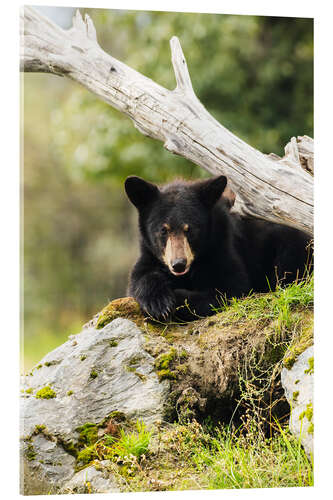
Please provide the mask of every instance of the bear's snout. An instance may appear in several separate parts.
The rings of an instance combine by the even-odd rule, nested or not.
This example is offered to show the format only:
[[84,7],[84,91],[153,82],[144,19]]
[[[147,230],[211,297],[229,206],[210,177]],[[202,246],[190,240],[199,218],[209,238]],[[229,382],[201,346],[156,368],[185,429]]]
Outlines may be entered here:
[[193,261],[194,257],[193,253],[186,236],[183,234],[179,234],[169,233],[168,239],[167,239],[164,251],[163,260],[166,265],[171,273],[177,276],[185,274],[188,272]]
[[187,259],[183,258],[179,258],[181,259],[177,259],[171,263],[173,271],[178,274],[183,274],[186,268],[187,263]]

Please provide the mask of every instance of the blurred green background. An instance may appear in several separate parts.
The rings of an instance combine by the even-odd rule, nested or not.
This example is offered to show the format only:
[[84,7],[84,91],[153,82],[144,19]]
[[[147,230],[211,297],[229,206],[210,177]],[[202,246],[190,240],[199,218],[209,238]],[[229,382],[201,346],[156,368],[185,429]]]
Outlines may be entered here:
[[[159,183],[177,176],[189,177],[208,176],[204,170],[164,150],[161,143],[146,138],[137,131],[130,120],[75,83],[65,78],[41,74],[26,74],[22,76],[23,111],[24,255],[23,281],[24,309],[24,371],[28,370],[47,352],[67,339],[68,334],[74,333],[110,300],[125,295],[128,273],[138,254],[136,214],[124,195],[123,183],[127,175],[136,174]],[[194,88],[199,98],[213,116],[234,133],[262,152],[283,155],[283,147],[293,135],[313,135],[313,19],[129,11],[94,9],[81,9],[81,13],[88,12],[96,27],[99,42],[104,50],[167,88],[174,88],[175,82],[170,59],[169,39],[175,34],[179,37],[186,57]],[[64,27],[70,27],[73,8],[51,8],[45,13]]]

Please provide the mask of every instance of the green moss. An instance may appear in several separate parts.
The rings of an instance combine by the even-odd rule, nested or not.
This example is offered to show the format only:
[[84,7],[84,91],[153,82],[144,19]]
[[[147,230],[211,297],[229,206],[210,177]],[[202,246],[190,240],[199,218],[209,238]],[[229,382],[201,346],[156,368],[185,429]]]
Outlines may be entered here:
[[140,373],[140,372],[135,371],[134,373],[142,382],[146,382],[147,378],[145,375]]
[[67,396],[71,396],[73,393],[72,389],[71,391],[70,389],[67,393]]
[[76,458],[78,453],[77,447],[76,447],[72,441],[60,441],[60,443],[66,452],[68,453]]
[[128,365],[127,365],[125,366],[125,370],[129,372],[133,372],[134,373],[136,369],[134,369],[136,368]]
[[294,391],[296,392],[293,392],[292,400],[296,402],[299,395],[299,391]]
[[306,406],[306,410],[301,413],[299,417],[299,420],[301,420],[306,417],[309,423],[308,429],[308,433],[313,435],[314,430],[313,417],[313,407],[312,403],[310,403]]
[[177,354],[177,350],[173,347],[168,353],[162,354],[155,360],[155,368],[158,370],[162,370],[166,371],[169,367],[170,363],[176,358]]
[[78,452],[77,457],[77,462],[81,464],[87,464],[89,463],[96,458],[98,458],[95,448],[92,446],[88,446],[90,447],[85,448]]
[[117,347],[118,345],[118,341],[114,340],[116,339],[111,339],[109,343],[110,347]]
[[41,368],[42,368],[43,365],[41,364],[37,365],[36,368],[37,370]]
[[308,434],[312,434],[312,436],[314,432],[313,415],[313,408],[312,403],[308,405],[307,406],[307,410],[306,408],[305,415],[306,417],[309,422],[308,431],[307,429]]
[[143,317],[141,313],[139,305],[134,299],[130,297],[117,299],[109,303],[101,312],[98,319],[96,327],[98,329],[102,328],[115,319],[119,317],[125,318],[129,318],[133,320],[141,320],[141,324],[143,321]]
[[171,380],[175,380],[177,379],[177,375],[175,372],[168,369],[162,369],[164,370],[159,370],[157,373],[160,382],[161,381],[167,379]]
[[306,406],[306,410],[301,413],[299,417],[300,420],[302,420],[302,418],[306,417],[310,423],[312,421],[313,413],[313,408],[312,403],[308,403]]
[[81,355],[80,358],[81,361],[83,361],[88,357],[85,355]]
[[141,362],[142,358],[141,356],[135,356],[130,359],[129,364],[130,366],[134,366],[139,364]]
[[98,427],[95,423],[88,422],[83,425],[75,429],[78,433],[79,431],[78,445],[79,447],[92,445],[97,441],[98,437]]
[[125,370],[132,373],[138,377],[142,382],[146,382],[147,378],[145,375],[137,371],[135,366],[131,366],[127,365],[125,366]]
[[29,394],[32,394],[33,393],[33,389],[32,388],[28,388],[28,390],[27,388],[25,392]]
[[126,414],[120,411],[113,411],[99,424],[102,426],[104,426],[107,421],[111,419],[114,419],[119,422],[125,422],[126,420]]
[[293,355],[287,356],[284,358],[283,363],[284,367],[288,369],[289,371],[292,368],[297,358],[294,354]]
[[35,433],[37,434],[44,431],[46,428],[46,426],[42,424],[40,425],[36,425],[35,428]]
[[300,355],[309,347],[313,344],[313,315],[312,311],[303,315],[303,317],[300,321],[300,332],[298,336],[294,339],[287,352],[283,360],[283,364],[286,368],[290,370]]
[[314,373],[314,357],[310,357],[308,360],[308,364],[309,368],[304,371],[305,374],[310,374],[310,375]]
[[59,364],[59,361],[57,360],[51,360],[53,361],[48,361],[44,363],[44,366],[48,367],[53,366]]
[[36,459],[37,454],[34,449],[33,444],[30,442],[27,443],[27,447],[25,450],[25,456],[28,461],[32,461]]
[[44,399],[48,399],[55,398],[56,396],[56,394],[54,390],[52,390],[50,386],[46,386],[38,391],[35,396],[37,398]]
[[94,379],[98,377],[98,372],[96,370],[92,370],[90,374],[90,378]]
[[188,374],[189,369],[188,365],[184,364],[180,364],[175,367],[175,371],[180,374],[185,375],[187,372]]

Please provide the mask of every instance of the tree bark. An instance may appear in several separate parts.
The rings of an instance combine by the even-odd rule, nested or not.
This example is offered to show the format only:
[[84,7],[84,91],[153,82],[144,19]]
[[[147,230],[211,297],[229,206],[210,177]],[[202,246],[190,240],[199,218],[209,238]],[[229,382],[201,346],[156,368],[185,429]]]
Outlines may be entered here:
[[204,168],[214,175],[223,174],[228,177],[229,187],[238,194],[233,209],[243,214],[293,226],[313,234],[313,179],[309,172],[313,173],[313,140],[307,137],[292,138],[286,149],[286,154],[282,159],[275,155],[266,155],[255,149],[234,135],[214,119],[199,101],[194,92],[183,52],[177,37],[171,39],[172,62],[177,84],[174,90],[168,90],[104,52],[98,44],[94,25],[87,14],[84,21],[78,10],[74,17],[72,29],[63,30],[29,6],[21,12],[21,72],[44,72],[68,77],[80,83],[108,103],[131,118],[136,128],[145,135],[162,141],[166,150],[184,157]]

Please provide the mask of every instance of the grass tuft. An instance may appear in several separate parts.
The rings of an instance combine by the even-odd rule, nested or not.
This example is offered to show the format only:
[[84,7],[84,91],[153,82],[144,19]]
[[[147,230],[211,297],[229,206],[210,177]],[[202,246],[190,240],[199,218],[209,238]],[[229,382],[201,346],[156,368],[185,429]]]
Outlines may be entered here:
[[[77,459],[78,463],[82,465],[87,465],[92,461],[97,459],[101,460],[110,459],[118,463],[125,463],[129,461],[138,463],[143,455],[147,453],[152,433],[148,430],[143,422],[137,421],[134,430],[130,432],[120,428],[118,437],[110,434],[106,434],[101,438],[97,440],[97,427],[92,424],[86,429],[90,432],[89,437],[85,442],[87,445],[79,453]],[[91,435],[92,430],[94,432],[92,440]]]
[[277,327],[280,328],[284,327],[289,328],[292,322],[291,314],[296,308],[313,308],[314,298],[314,282],[313,275],[302,281],[295,282],[285,287],[278,285],[275,292],[267,294],[251,294],[247,297],[241,299],[233,298],[230,302],[222,301],[219,308],[214,309],[215,312],[226,312],[228,315],[228,319],[237,321],[244,318],[252,320],[277,320]]
[[[213,427],[210,422],[201,425],[194,420],[190,423],[184,424],[175,423],[159,432],[155,439],[155,445],[150,447],[150,452],[133,475],[126,476],[128,491],[176,490],[199,489],[234,489],[313,486],[313,465],[308,459],[298,440],[277,424],[275,435],[268,440],[254,422],[250,422],[237,429],[226,426]],[[119,469],[118,474],[123,475],[123,470]]]

